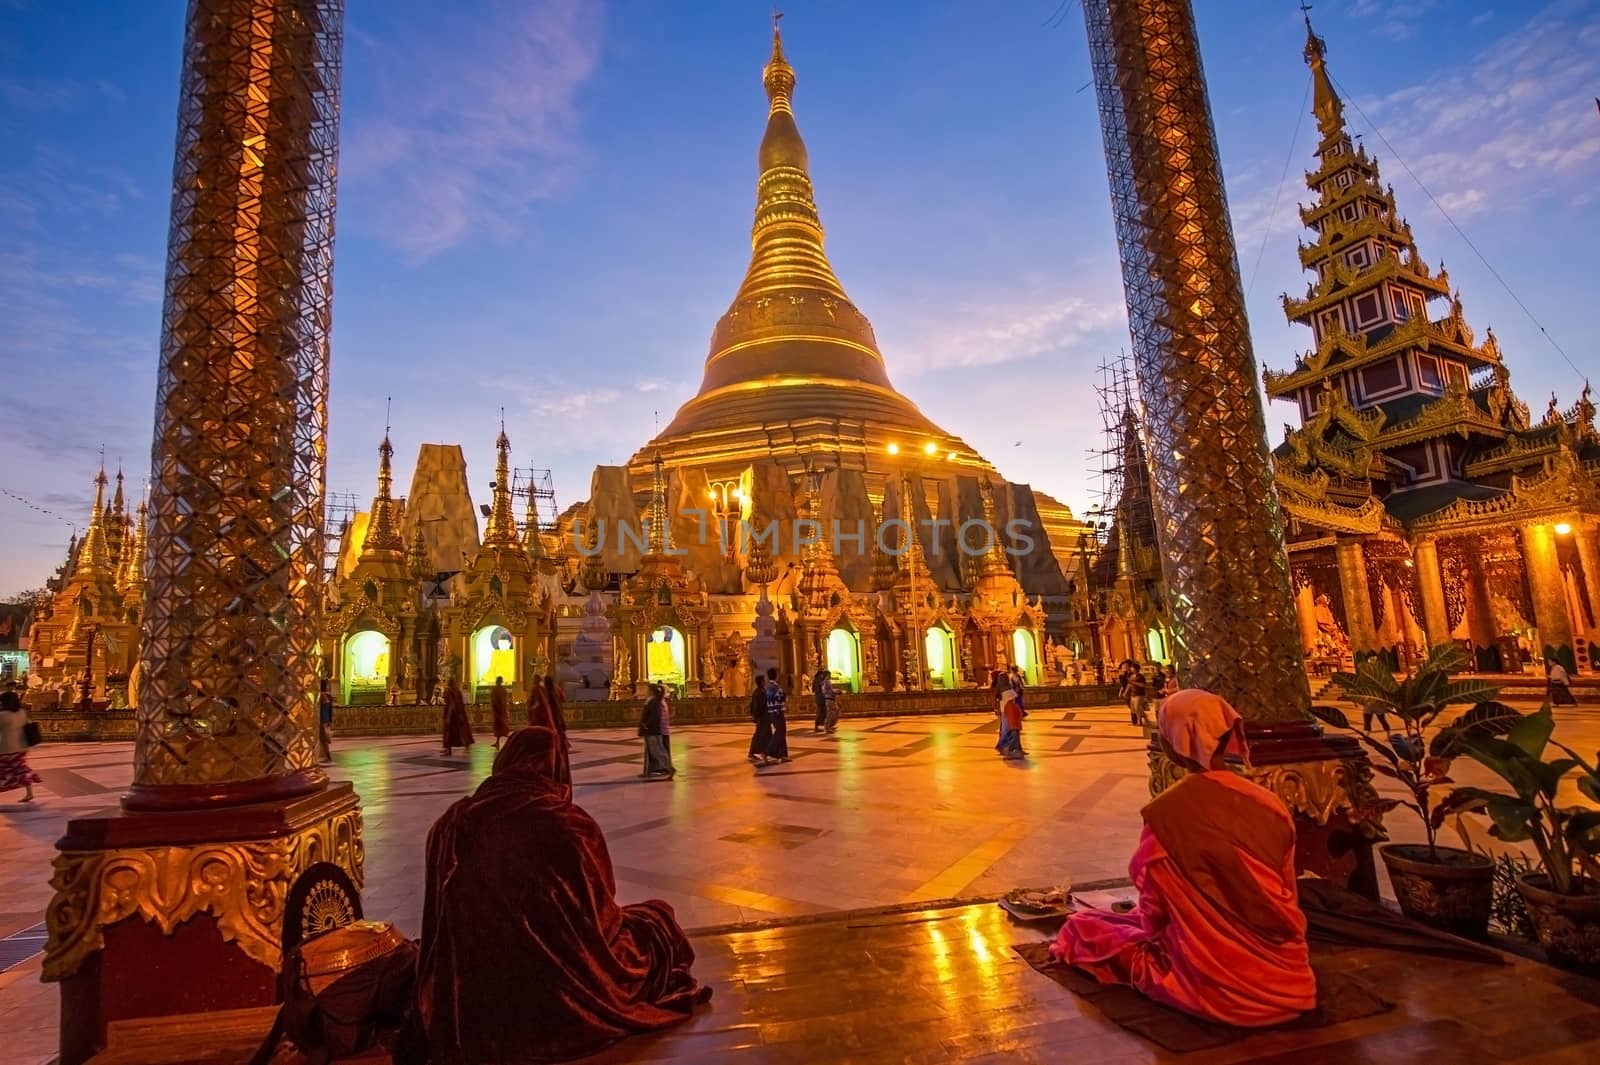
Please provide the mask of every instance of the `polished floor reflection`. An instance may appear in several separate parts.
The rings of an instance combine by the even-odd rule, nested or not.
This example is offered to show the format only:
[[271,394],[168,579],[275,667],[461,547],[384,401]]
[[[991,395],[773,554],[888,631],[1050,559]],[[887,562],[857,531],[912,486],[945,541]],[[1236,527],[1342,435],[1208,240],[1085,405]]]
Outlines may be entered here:
[[[991,914],[904,925],[892,957],[873,953],[840,972],[828,958],[773,953],[791,941],[824,950],[822,924],[791,924],[837,912],[997,894],[1017,885],[1104,880],[1123,877],[1146,794],[1144,740],[1119,707],[1035,713],[1027,723],[1028,761],[1008,764],[993,754],[994,720],[986,714],[845,721],[835,736],[812,738],[796,715],[789,765],[757,770],[744,761],[749,729],[731,725],[685,727],[672,736],[678,776],[670,782],[641,782],[641,742],[626,729],[573,733],[577,799],[604,827],[617,872],[619,899],[667,898],[695,937],[712,978],[745,987],[765,978],[790,988],[815,980],[818,996],[829,980],[886,1004],[890,1013],[830,1024],[839,1031],[910,1027],[941,972],[957,982],[947,993],[974,996],[1001,974],[1030,997],[1014,1001],[1009,1010],[1057,992],[1023,982],[1006,929],[991,937]],[[53,848],[67,818],[113,805],[130,781],[131,747],[124,743],[38,747],[32,761],[45,779],[34,807],[0,803],[0,1029],[6,1033],[8,1065],[44,1065],[55,1052],[56,988],[38,983],[40,930]],[[333,776],[354,781],[366,810],[367,911],[416,935],[420,918],[424,836],[441,810],[486,775],[492,752],[481,743],[466,757],[442,758],[433,739],[346,737],[338,738]],[[827,1006],[794,993],[752,1003],[762,1025],[826,1031]],[[1600,714],[1563,710],[1559,736],[1582,751],[1600,746]],[[999,1021],[973,1006],[970,1033],[975,1040]],[[786,927],[721,935],[730,925],[787,923]],[[870,945],[870,929],[852,927],[851,936]],[[1033,1027],[1032,1015],[1018,1015],[1013,1025]],[[1407,839],[1408,825],[1396,819],[1396,836]],[[722,1004],[737,991],[719,989]]]

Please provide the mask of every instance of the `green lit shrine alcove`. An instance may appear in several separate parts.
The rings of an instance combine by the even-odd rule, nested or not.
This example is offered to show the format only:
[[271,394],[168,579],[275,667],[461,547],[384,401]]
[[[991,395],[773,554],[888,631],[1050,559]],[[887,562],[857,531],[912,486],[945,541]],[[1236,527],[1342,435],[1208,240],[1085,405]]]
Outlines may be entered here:
[[350,634],[345,638],[341,665],[342,699],[346,705],[383,703],[390,666],[391,642],[387,635],[373,629],[364,629]]
[[933,688],[952,689],[957,686],[957,667],[954,636],[950,629],[942,624],[937,624],[926,629],[924,640],[928,678],[929,683]]
[[853,693],[861,691],[860,643],[858,634],[847,628],[839,627],[829,631],[826,647],[826,658],[827,666],[836,686]]
[[1165,663],[1168,659],[1166,640],[1160,629],[1150,628],[1147,633],[1146,640],[1149,656],[1147,661],[1158,664]]
[[1018,667],[1027,685],[1037,685],[1041,684],[1041,665],[1037,638],[1033,631],[1025,627],[1019,627],[1013,631],[1011,638],[1012,663]]
[[646,680],[651,683],[660,683],[673,688],[683,687],[687,680],[687,650],[684,634],[673,626],[662,626],[651,632],[646,648]]
[[515,639],[512,633],[502,625],[492,623],[479,628],[471,638],[471,679],[475,701],[478,692],[492,687],[497,677],[502,679],[507,686],[513,685],[516,680],[516,662]]

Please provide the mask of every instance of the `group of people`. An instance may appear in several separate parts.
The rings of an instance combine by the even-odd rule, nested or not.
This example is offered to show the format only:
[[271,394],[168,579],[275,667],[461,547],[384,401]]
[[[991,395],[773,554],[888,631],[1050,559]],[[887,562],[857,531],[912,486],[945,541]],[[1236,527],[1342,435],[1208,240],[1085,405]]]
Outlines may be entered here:
[[991,676],[990,693],[996,714],[999,718],[999,739],[994,748],[1006,759],[1020,759],[1027,756],[1021,745],[1022,722],[1026,714],[1024,707],[1025,682],[1017,664],[1012,664],[1005,670],[993,670]]
[[1129,658],[1120,663],[1118,672],[1119,698],[1125,702],[1130,714],[1130,723],[1136,726],[1147,725],[1151,711],[1157,711],[1164,697],[1178,690],[1176,673],[1172,666],[1145,666]]
[[[526,704],[527,720],[530,725],[546,721],[559,733],[564,744],[568,744],[564,712],[565,692],[553,675],[535,676]],[[469,748],[475,741],[463,693],[458,682],[452,678],[445,685],[442,721],[442,752],[448,757],[453,755],[455,748]],[[496,676],[490,691],[490,699],[494,748],[499,751],[511,732],[511,693],[501,676]]]
[[787,697],[778,680],[779,671],[774,667],[768,669],[764,680],[756,686],[750,697],[749,710],[754,726],[754,730],[747,757],[752,764],[763,766],[790,762],[787,741],[786,707]]

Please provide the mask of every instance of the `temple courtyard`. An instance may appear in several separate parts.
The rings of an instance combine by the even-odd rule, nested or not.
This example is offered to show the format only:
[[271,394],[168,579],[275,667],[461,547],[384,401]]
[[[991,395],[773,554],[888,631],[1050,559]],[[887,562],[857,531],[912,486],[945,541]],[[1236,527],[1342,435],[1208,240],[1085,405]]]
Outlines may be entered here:
[[[1119,706],[1035,713],[1028,720],[1028,761],[1005,763],[994,754],[995,723],[987,714],[844,720],[837,735],[813,737],[798,713],[791,734],[792,763],[758,770],[745,762],[748,728],[736,725],[683,726],[672,737],[678,776],[670,782],[640,781],[640,742],[628,729],[586,730],[572,733],[577,799],[605,828],[623,902],[658,896],[671,902],[701,953],[703,976],[718,988],[711,1008],[675,1034],[622,1044],[605,1060],[810,1060],[823,1051],[832,1060],[1061,1060],[1070,1050],[1110,1061],[1164,1060],[1160,1049],[1115,1027],[1080,999],[1031,970],[1010,949],[1042,934],[1012,923],[990,902],[1014,886],[1105,883],[1124,878],[1147,790],[1144,737]],[[1364,951],[1340,959],[1402,1005],[1386,1015],[1310,1031],[1277,1034],[1182,1058],[1186,1062],[1265,1059],[1294,1047],[1326,1046],[1327,1060],[1379,1060],[1430,1050],[1466,1062],[1469,1046],[1524,1047],[1529,1060],[1557,1060],[1600,1032],[1598,1024],[1567,1030],[1565,1018],[1596,1014],[1584,982],[1527,961],[1495,970]],[[55,1058],[57,988],[38,983],[48,867],[66,819],[113,806],[130,780],[131,744],[46,744],[30,756],[44,779],[37,805],[0,804],[0,1021],[8,1065],[44,1065]],[[366,912],[417,935],[423,902],[423,839],[438,813],[487,775],[493,752],[485,741],[447,760],[432,738],[345,736],[338,737],[332,776],[354,782],[366,813]],[[1556,1034],[1522,1045],[1501,1028],[1470,1027],[1457,1013],[1486,1014],[1489,1026],[1510,1003],[1498,995],[1521,996],[1552,1019]],[[1582,750],[1600,747],[1600,712],[1582,707],[1558,711],[1558,737]],[[1397,840],[1419,835],[1397,814],[1389,822]],[[1386,1052],[1367,1054],[1368,1036],[1379,1039]]]

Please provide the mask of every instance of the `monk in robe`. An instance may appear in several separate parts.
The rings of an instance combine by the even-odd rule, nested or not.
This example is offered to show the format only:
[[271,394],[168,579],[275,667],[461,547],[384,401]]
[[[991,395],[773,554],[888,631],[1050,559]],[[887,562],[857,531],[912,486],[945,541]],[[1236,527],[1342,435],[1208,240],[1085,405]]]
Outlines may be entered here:
[[1228,753],[1247,759],[1242,719],[1224,699],[1203,690],[1187,689],[1166,697],[1158,714],[1159,741],[1168,758],[1189,773],[1143,808],[1145,825],[1128,870],[1139,895],[1138,907],[1128,915],[1088,909],[1069,916],[1052,947],[1054,957],[1092,973],[1101,983],[1126,983],[1158,1002],[1210,1020],[1242,1027],[1263,1027],[1287,1021],[1316,1006],[1316,986],[1306,943],[1306,919],[1297,904],[1294,825],[1287,809],[1276,795],[1227,768]]
[[617,906],[613,870],[599,825],[574,803],[564,744],[552,727],[520,729],[497,755],[491,775],[472,796],[456,801],[430,830],[427,848],[427,876],[418,977],[416,1022],[431,1065],[507,1065],[568,1060],[594,1053],[629,1034],[664,1028],[687,1018],[711,993],[690,975],[694,953],[667,903],[654,900],[631,906]]
[[504,686],[503,677],[497,676],[490,693],[490,697],[495,750],[499,750],[503,741],[510,733],[510,693]]

